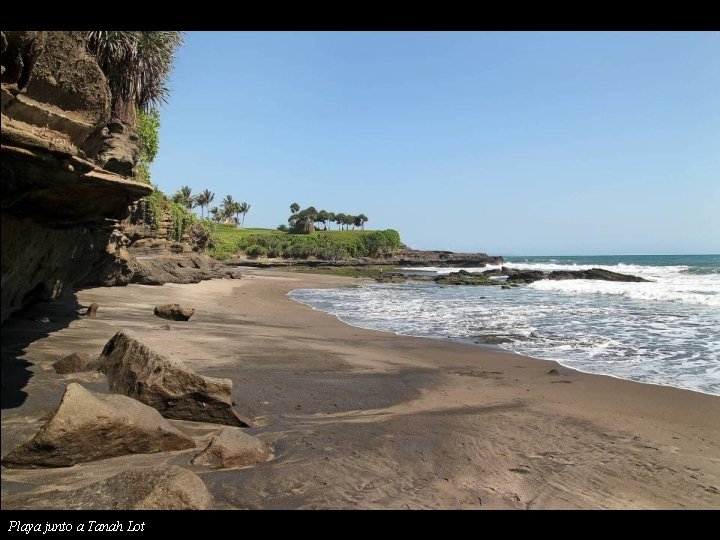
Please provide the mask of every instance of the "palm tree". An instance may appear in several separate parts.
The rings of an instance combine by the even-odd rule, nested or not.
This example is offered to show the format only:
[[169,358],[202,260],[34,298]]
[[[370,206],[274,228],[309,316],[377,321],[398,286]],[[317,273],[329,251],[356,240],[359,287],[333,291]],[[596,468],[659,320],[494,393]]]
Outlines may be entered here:
[[300,209],[300,205],[297,203],[295,202],[290,205],[290,208],[292,214],[293,214],[297,213]]
[[95,56],[108,82],[112,95],[112,114],[134,127],[137,109],[148,110],[165,102],[169,93],[166,82],[170,74],[176,49],[183,43],[182,31],[91,31],[86,34],[87,47]]
[[346,217],[345,218],[344,222],[346,226],[346,230],[349,230],[349,226],[353,225],[353,229],[354,231],[355,216],[348,214],[344,216]]
[[180,204],[188,209],[193,208],[196,204],[196,197],[192,196],[192,189],[188,186],[182,186],[172,197],[172,201],[176,203]]
[[227,219],[231,219],[235,211],[237,204],[233,199],[231,195],[226,195],[221,204],[223,208],[223,216]]
[[201,207],[201,217],[204,217],[203,207],[209,207],[209,205],[214,199],[215,194],[209,190],[206,189],[196,196],[196,201],[197,205]]
[[236,208],[237,213],[241,214],[243,215],[241,227],[244,227],[244,222],[245,216],[249,211],[251,205],[246,202],[242,202],[237,205],[237,210]]
[[363,214],[359,214],[355,219],[355,223],[353,223],[357,226],[361,226],[363,231],[364,231],[364,225],[368,220],[367,216]]
[[213,221],[217,222],[218,224],[222,219],[222,214],[221,210],[217,207],[212,207],[214,208],[209,209],[209,213],[212,217]]

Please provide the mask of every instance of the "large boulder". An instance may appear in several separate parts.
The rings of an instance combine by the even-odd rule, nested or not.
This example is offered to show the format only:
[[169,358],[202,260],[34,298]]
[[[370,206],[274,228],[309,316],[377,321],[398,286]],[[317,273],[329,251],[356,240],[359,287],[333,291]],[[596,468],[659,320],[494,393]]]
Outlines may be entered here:
[[259,439],[243,432],[237,428],[226,428],[213,438],[204,450],[195,456],[192,461],[194,465],[217,469],[224,468],[248,466],[266,462],[272,455],[271,449]]
[[[137,257],[136,262],[137,269],[130,280],[134,283],[150,285],[161,285],[167,283],[177,283],[184,284],[197,283],[204,280],[223,277],[224,271],[213,258],[201,253],[189,253],[184,252],[170,255],[158,255],[150,257]],[[134,243],[130,248],[130,253],[137,253]]]
[[82,352],[76,352],[68,355],[53,363],[53,367],[56,373],[61,374],[66,374],[93,370],[96,366],[95,360],[86,353]]
[[178,304],[166,304],[162,305],[156,306],[154,310],[154,314],[159,317],[169,320],[182,321],[188,321],[193,315],[195,310],[192,308],[182,306]]
[[150,510],[174,510],[179,509],[200,510],[213,509],[213,498],[201,479],[191,471],[177,466],[159,466],[131,470],[122,472],[105,480],[72,490],[53,491],[7,497],[3,497],[3,509],[15,508],[30,509],[47,509]]
[[192,371],[178,360],[168,358],[152,350],[138,339],[132,331],[124,330],[117,333],[105,346],[99,360],[99,370],[107,375],[111,390],[134,398],[158,410],[165,417],[175,419],[216,423],[249,428],[250,422],[242,418],[233,410],[231,397],[232,381],[228,379],[220,379],[203,376]]
[[194,448],[195,443],[172,426],[155,410],[133,399],[119,395],[107,395],[91,392],[75,382],[68,386],[58,407],[49,422],[28,442],[13,450],[2,459],[3,466],[13,468],[62,467],[128,454],[145,454]]

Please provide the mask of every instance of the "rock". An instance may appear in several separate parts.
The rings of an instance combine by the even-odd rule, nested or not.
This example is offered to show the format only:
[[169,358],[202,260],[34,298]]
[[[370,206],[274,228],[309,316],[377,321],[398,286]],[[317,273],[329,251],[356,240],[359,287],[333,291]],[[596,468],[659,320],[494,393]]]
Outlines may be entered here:
[[96,303],[92,303],[87,309],[87,310],[84,315],[88,317],[96,317],[97,315],[97,311],[100,305]]
[[504,284],[501,287],[501,289],[511,289],[512,287],[510,285]]
[[140,157],[140,138],[136,130],[125,122],[117,118],[112,118],[104,129],[100,133],[92,148],[88,148],[89,153],[102,168],[123,176],[131,176],[134,168]]
[[250,427],[250,421],[241,418],[233,409],[231,396],[232,381],[228,379],[220,379],[202,376],[189,369],[179,361],[168,358],[152,350],[137,339],[133,332],[126,330],[117,333],[105,346],[99,361],[99,370],[107,375],[111,390],[134,398],[156,409],[167,418],[224,424],[242,427]]
[[519,283],[531,283],[545,278],[545,272],[537,270],[523,271],[519,271],[513,270],[513,272],[507,274],[508,276],[506,283],[510,284],[514,282]]
[[91,358],[89,354],[82,352],[79,353],[75,352],[53,363],[53,367],[58,374],[66,374],[85,371],[90,371],[96,367],[96,361]]
[[561,375],[559,371],[558,370],[553,368],[547,372],[547,375],[557,376]]
[[488,285],[493,286],[502,284],[497,280],[493,280],[481,273],[472,273],[462,270],[459,272],[452,272],[448,274],[438,276],[433,280],[440,285]]
[[154,314],[159,317],[169,320],[182,321],[188,321],[194,313],[194,309],[185,307],[178,304],[168,304],[164,305],[156,306],[154,310]]
[[128,397],[115,394],[106,395],[89,391],[77,383],[72,383],[67,388],[59,405],[49,422],[28,442],[10,452],[2,461],[3,465],[10,468],[61,467],[128,454],[144,454],[193,448],[195,443],[172,426],[154,409]]
[[203,510],[212,509],[214,505],[213,498],[202,480],[194,472],[172,465],[135,469],[122,472],[102,481],[93,483],[78,489],[47,491],[3,498],[3,508],[35,509],[102,510]]
[[242,273],[238,270],[229,270],[226,272],[226,276],[230,279],[238,279],[238,280],[242,278]]
[[[149,285],[161,285],[165,283],[179,283],[184,284],[197,283],[203,280],[223,277],[223,273],[216,261],[204,254],[184,252],[170,255],[155,256],[151,258],[139,258],[135,260],[137,269],[131,278],[131,282]],[[131,254],[135,251],[134,244],[130,249]]]
[[194,465],[217,469],[224,468],[248,466],[266,462],[272,456],[272,452],[268,446],[257,438],[247,434],[236,428],[226,428],[213,438],[204,450],[197,454],[192,461]]
[[650,282],[638,276],[631,275],[614,272],[598,268],[590,268],[592,269],[580,271],[554,271],[549,274],[547,278],[555,280],[566,279],[582,279],[599,280],[621,282]]
[[531,283],[543,279],[557,280],[574,279],[582,279],[599,280],[619,282],[647,282],[649,281],[638,276],[618,273],[598,268],[594,268],[586,270],[574,270],[570,271],[566,270],[547,272],[537,270],[529,271],[519,271],[502,268],[509,271],[507,273],[508,277],[507,282]]

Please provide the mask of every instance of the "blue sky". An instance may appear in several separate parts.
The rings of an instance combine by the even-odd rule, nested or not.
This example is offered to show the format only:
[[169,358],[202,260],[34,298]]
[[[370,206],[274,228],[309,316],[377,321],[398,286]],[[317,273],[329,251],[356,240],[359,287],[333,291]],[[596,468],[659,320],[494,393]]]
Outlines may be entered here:
[[176,60],[169,103],[161,109],[161,150],[152,168],[152,179],[168,194],[183,185],[215,191],[217,205],[225,194],[252,204],[245,226],[274,227],[287,221],[290,203],[369,216],[368,228],[396,228],[406,243],[414,248],[488,252],[501,255],[573,254],[720,253],[720,33],[529,32],[190,32]]

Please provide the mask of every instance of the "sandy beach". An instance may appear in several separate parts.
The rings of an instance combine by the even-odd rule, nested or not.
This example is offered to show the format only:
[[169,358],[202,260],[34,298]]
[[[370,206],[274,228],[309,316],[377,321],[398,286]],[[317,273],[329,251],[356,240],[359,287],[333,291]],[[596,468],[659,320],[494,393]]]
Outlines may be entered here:
[[[92,390],[108,392],[104,376],[96,372],[56,375],[50,365],[61,356],[77,351],[97,356],[106,342],[120,329],[131,328],[147,343],[181,360],[204,375],[231,378],[238,412],[256,417],[256,426],[248,431],[274,447],[275,459],[256,467],[216,471],[196,470],[190,463],[194,450],[148,455],[131,455],[59,469],[2,471],[2,508],[46,508],[43,490],[76,488],[139,465],[170,463],[196,471],[213,494],[217,508],[237,509],[288,508],[461,508],[720,508],[720,397],[576,372],[552,362],[529,358],[490,348],[360,329],[287,298],[287,292],[299,288],[334,287],[358,284],[357,279],[265,270],[247,270],[241,280],[214,280],[192,285],[134,286],[82,290],[72,299],[36,307],[50,322],[11,319],[3,326],[3,360],[2,455],[32,436],[57,404],[67,384],[77,381]],[[175,301],[197,309],[190,322],[168,322],[153,316],[154,305]],[[173,426],[194,437],[199,448],[218,430],[216,425],[172,420]],[[82,306],[99,303],[98,318],[77,318]]]

